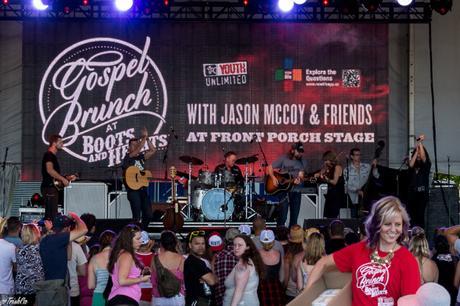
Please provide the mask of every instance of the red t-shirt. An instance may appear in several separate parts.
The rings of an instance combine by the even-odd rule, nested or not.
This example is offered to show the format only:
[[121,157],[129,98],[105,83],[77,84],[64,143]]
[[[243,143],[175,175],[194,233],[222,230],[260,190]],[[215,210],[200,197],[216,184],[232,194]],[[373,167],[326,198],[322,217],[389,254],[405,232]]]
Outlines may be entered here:
[[[395,251],[393,259],[388,265],[382,265],[371,262],[370,257],[372,250],[367,247],[366,240],[349,246],[332,254],[335,264],[341,272],[352,272],[352,305],[357,306],[396,306],[400,296],[411,294],[415,294],[420,285],[420,274],[417,262],[413,256],[404,246]],[[379,256],[384,257],[389,253],[379,252]]]
[[[150,281],[149,280],[146,284],[142,283],[141,285],[140,283],[141,289],[141,301],[146,301],[150,302],[152,298],[152,288],[145,288],[144,284],[145,285],[151,285]],[[153,253],[151,252],[143,254],[135,252],[138,259],[142,262],[144,266],[150,267],[151,262],[153,257]]]

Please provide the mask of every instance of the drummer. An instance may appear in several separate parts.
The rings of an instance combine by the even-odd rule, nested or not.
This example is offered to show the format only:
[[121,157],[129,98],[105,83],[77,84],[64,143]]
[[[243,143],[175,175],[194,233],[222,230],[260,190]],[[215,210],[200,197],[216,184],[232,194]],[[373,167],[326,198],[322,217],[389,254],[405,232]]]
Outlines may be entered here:
[[[222,174],[222,181],[226,183],[228,188],[235,187],[242,187],[244,182],[243,176],[241,171],[239,167],[235,163],[237,159],[237,154],[233,151],[229,151],[224,154],[224,163],[217,165],[214,171],[216,175]],[[232,180],[228,180],[228,173],[234,178]],[[226,175],[227,172],[227,179],[225,179]]]

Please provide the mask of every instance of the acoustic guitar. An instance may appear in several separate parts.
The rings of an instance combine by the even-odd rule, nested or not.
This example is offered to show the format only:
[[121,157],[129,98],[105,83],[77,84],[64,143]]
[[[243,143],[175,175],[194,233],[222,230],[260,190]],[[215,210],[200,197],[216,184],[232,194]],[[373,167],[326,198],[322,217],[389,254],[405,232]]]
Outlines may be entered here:
[[[268,175],[265,176],[265,192],[270,195],[275,195],[281,192],[289,192],[293,188],[296,177],[294,177],[288,173],[282,173],[274,171],[273,173],[275,177],[278,181],[278,186],[275,185],[273,179]],[[304,178],[300,181],[303,182],[316,183],[318,179],[312,174],[306,174]]]
[[163,224],[165,229],[173,231],[173,232],[177,232],[181,230],[184,224],[184,219],[181,213],[179,204],[176,198],[176,187],[175,178],[177,174],[177,169],[173,166],[170,168],[171,190],[171,196],[172,200],[171,202],[171,206],[167,209],[163,219]]
[[138,167],[134,166],[129,166],[126,170],[124,175],[125,183],[127,187],[133,190],[138,190],[143,187],[148,187],[150,181],[153,180],[152,174],[149,170],[145,170],[141,171]]

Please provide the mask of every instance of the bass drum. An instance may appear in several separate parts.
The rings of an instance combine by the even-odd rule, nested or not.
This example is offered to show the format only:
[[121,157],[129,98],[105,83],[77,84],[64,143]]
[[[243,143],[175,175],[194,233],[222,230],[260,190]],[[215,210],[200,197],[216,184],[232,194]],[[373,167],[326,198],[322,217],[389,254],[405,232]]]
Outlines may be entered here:
[[198,188],[193,191],[192,200],[192,206],[197,209],[201,209],[203,199],[208,190]]
[[207,220],[227,220],[231,218],[234,211],[234,206],[233,199],[231,193],[227,191],[222,188],[215,188],[208,191],[203,197],[201,209],[204,216]]

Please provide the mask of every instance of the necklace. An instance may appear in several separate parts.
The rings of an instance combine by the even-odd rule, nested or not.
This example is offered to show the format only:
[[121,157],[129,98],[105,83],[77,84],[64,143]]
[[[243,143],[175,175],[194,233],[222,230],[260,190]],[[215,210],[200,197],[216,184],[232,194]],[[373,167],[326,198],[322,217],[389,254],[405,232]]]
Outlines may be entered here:
[[370,255],[371,262],[374,263],[382,265],[386,265],[390,263],[394,256],[394,250],[396,247],[397,243],[395,243],[395,244],[385,257],[380,257],[378,253],[378,245],[376,248]]

